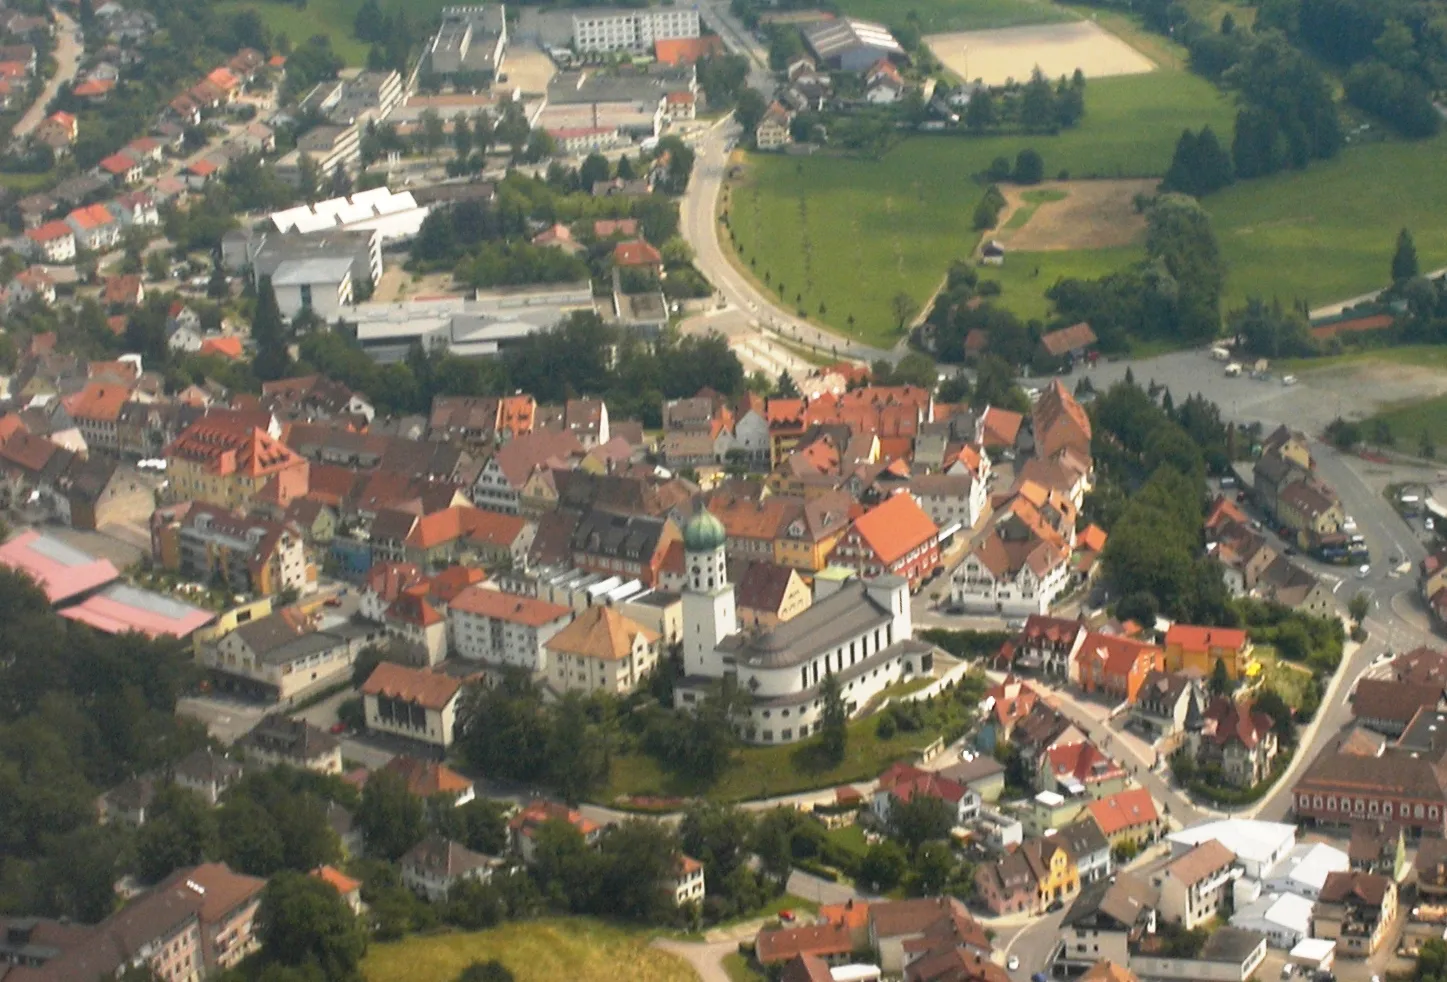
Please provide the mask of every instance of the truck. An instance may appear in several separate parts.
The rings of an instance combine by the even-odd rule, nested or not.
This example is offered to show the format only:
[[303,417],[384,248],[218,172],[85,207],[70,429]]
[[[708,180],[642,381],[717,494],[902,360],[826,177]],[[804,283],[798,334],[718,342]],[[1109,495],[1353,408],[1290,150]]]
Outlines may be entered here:
[[1239,377],[1242,371],[1242,366],[1238,363],[1232,362],[1225,367],[1225,375],[1228,377]]
[[1212,358],[1218,361],[1227,362],[1230,358],[1230,353],[1228,349],[1220,346],[1211,347],[1211,354]]

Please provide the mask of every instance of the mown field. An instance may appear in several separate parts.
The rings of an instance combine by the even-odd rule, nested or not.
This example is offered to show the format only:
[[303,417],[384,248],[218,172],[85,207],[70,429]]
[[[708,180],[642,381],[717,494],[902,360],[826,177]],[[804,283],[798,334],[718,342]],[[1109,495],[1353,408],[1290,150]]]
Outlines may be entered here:
[[[294,46],[317,34],[325,34],[330,37],[333,49],[350,65],[360,66],[365,64],[369,45],[353,37],[353,22],[363,0],[306,0],[305,6],[274,0],[221,0],[215,7],[221,13],[246,9],[256,10],[270,30],[286,34]],[[380,0],[383,10],[389,12],[404,8],[411,25],[431,25],[443,7],[454,5],[450,0]]]
[[412,937],[400,942],[371,945],[361,967],[366,982],[413,982],[418,979],[450,982],[474,961],[500,960],[520,982],[614,982],[623,978],[637,982],[694,982],[698,975],[682,958],[648,947],[648,936],[587,919],[574,918],[509,923],[489,931]]
[[889,23],[898,23],[913,14],[922,33],[993,29],[1053,23],[1078,19],[1076,14],[1047,0],[840,0],[839,7],[845,13],[862,18]]
[[1422,438],[1425,433],[1434,445],[1436,454],[1447,453],[1447,395],[1418,401],[1411,401],[1384,410],[1362,422],[1363,430],[1371,439],[1379,424],[1386,423],[1394,438],[1396,446],[1404,452],[1416,454],[1420,451]]
[[1441,163],[1447,156],[1447,133],[1425,142],[1383,142],[1349,148],[1335,160],[1313,164],[1305,172],[1291,172],[1238,184],[1205,200],[1229,267],[1228,298],[1234,305],[1249,296],[1280,297],[1284,302],[1303,297],[1314,307],[1346,299],[1388,286],[1390,261],[1399,229],[1411,228],[1423,271],[1447,267],[1447,183],[1441,179]]
[[[911,137],[877,160],[830,157],[794,158],[756,154],[748,157],[744,178],[732,189],[728,207],[745,266],[757,279],[775,287],[782,280],[786,302],[830,326],[874,344],[888,345],[898,338],[889,300],[902,290],[922,304],[936,288],[951,260],[968,256],[979,238],[971,224],[974,209],[986,186],[977,178],[998,155],[1012,159],[1021,149],[1032,147],[1042,154],[1049,177],[1066,171],[1071,178],[1160,176],[1166,170],[1182,126],[1210,124],[1220,132],[1229,132],[1233,112],[1226,98],[1204,80],[1178,70],[1163,70],[1147,75],[1094,80],[1087,85],[1087,115],[1078,128],[1053,136]],[[1108,269],[1130,257],[1118,250],[1100,250],[1110,254],[1058,253],[1047,260],[1018,263],[1013,255],[1004,274],[1008,304],[1023,313],[1043,311],[1043,290],[1054,282],[1053,270]],[[1025,278],[1038,264],[1042,274]]]

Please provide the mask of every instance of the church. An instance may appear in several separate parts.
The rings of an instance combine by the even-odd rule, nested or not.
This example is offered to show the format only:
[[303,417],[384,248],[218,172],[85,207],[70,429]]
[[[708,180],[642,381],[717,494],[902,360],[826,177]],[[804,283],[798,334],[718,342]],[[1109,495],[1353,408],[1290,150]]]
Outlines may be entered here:
[[704,508],[684,528],[685,583],[682,591],[683,677],[675,688],[675,704],[683,708],[703,700],[715,682],[730,675],[750,698],[736,724],[742,738],[754,744],[789,743],[804,740],[817,731],[824,710],[820,684],[830,673],[835,676],[850,716],[857,715],[880,692],[895,682],[933,672],[933,646],[913,639],[909,583],[893,574],[867,579],[816,576],[813,603],[807,610],[774,628],[739,630],[734,590],[728,578],[725,551],[726,531],[721,522]]

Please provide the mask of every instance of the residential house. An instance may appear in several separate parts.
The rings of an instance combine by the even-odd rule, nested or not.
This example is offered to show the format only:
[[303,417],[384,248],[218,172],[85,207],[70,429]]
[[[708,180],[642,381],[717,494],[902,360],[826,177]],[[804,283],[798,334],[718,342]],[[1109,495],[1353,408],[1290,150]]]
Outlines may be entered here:
[[1364,677],[1358,680],[1350,695],[1353,718],[1360,724],[1390,737],[1398,737],[1421,709],[1437,709],[1442,707],[1444,692],[1442,684],[1431,684]]
[[191,579],[206,583],[223,582],[233,591],[271,596],[290,590],[300,594],[315,589],[314,570],[308,564],[301,532],[290,526],[262,519],[247,518],[220,507],[196,502],[156,510],[150,518],[152,557],[161,568],[177,571]]
[[1075,862],[1081,885],[1090,884],[1111,877],[1114,868],[1111,846],[1092,817],[1085,815],[1074,821],[1060,827],[1055,836],[1065,847]]
[[424,839],[402,856],[399,862],[402,884],[432,903],[445,903],[452,889],[465,880],[485,882],[500,863],[497,859],[470,850],[458,843],[432,834]]
[[425,801],[433,801],[444,795],[456,808],[475,800],[475,791],[473,782],[440,762],[399,755],[391,759],[381,770],[399,777],[410,794]]
[[[1068,390],[1062,380],[1056,378],[1046,387],[1031,409],[1031,428],[1037,457],[1045,459],[1054,458],[1069,450],[1086,461],[1090,460],[1092,429],[1088,415]],[[1088,330],[1088,325],[1076,325]],[[1076,328],[1066,328],[1067,332]]]
[[808,609],[812,602],[812,592],[795,569],[770,562],[754,562],[749,564],[738,578],[735,594],[736,611],[740,628],[755,627],[769,629],[787,621]]
[[949,806],[957,825],[962,825],[979,812],[982,803],[979,795],[964,785],[944,777],[933,771],[928,771],[900,761],[887,769],[880,777],[870,807],[880,824],[888,825],[893,804],[915,800],[921,797],[934,798],[944,802]]
[[1160,892],[1159,913],[1166,921],[1190,930],[1217,916],[1229,901],[1231,885],[1241,872],[1234,866],[1235,854],[1217,840],[1208,840],[1173,860],[1169,864],[1152,874],[1152,883]]
[[75,233],[77,247],[91,251],[101,251],[111,248],[119,242],[121,232],[120,223],[104,204],[92,204],[72,211],[67,217],[66,221]]
[[1067,900],[1081,889],[1078,869],[1068,849],[1055,836],[1028,838],[1018,848],[991,864],[982,864],[977,868],[975,882],[981,899],[993,914],[1025,913],[1040,914],[1057,901]]
[[1199,726],[1206,702],[1206,690],[1199,676],[1190,672],[1167,672],[1154,670],[1147,674],[1138,692],[1133,714],[1149,734],[1173,747],[1189,728]]
[[325,774],[342,774],[342,762],[340,742],[337,738],[302,719],[273,713],[266,716],[238,741],[237,745],[249,759],[268,765],[284,764],[300,769]]
[[197,749],[172,765],[171,777],[178,786],[195,793],[210,805],[215,806],[224,792],[240,779],[243,772],[241,763],[207,749]]
[[1313,912],[1311,936],[1336,942],[1339,956],[1366,958],[1374,954],[1386,935],[1397,913],[1397,884],[1389,878],[1380,874],[1351,871],[1329,874]]
[[1335,617],[1337,609],[1334,595],[1327,583],[1283,556],[1277,556],[1262,572],[1257,582],[1256,593],[1263,599],[1309,616],[1327,618]]
[[471,586],[459,593],[448,606],[448,618],[453,652],[462,658],[483,662],[490,668],[522,668],[539,679],[549,672],[547,643],[573,619],[570,608],[532,597],[517,595],[481,586]]
[[755,146],[762,151],[774,150],[784,147],[792,142],[791,126],[794,115],[778,101],[770,103],[755,129]]
[[559,466],[572,457],[584,453],[584,446],[572,432],[549,429],[535,429],[530,432],[517,435],[502,446],[484,465],[472,489],[472,500],[478,507],[515,515],[519,512],[522,490],[533,473],[551,460]]
[[1250,660],[1251,644],[1246,631],[1240,629],[1174,624],[1166,632],[1164,670],[1174,672],[1185,670],[1197,671],[1205,679],[1211,678],[1218,663],[1224,664],[1227,677],[1233,681],[1243,679]]
[[[985,928],[969,914],[963,903],[955,897],[925,897],[912,899],[870,903],[867,912],[867,948],[876,954],[878,966],[892,975],[903,975],[914,982],[944,982],[952,976],[925,970],[944,960],[964,958],[970,966],[968,977],[987,982],[1002,982],[998,968],[988,961],[993,948]],[[839,911],[831,907],[827,916],[838,917],[853,931],[852,911]]]
[[607,606],[595,606],[586,610],[569,624],[556,632],[544,643],[548,655],[547,684],[558,691],[629,693],[657,662],[659,655],[659,635]]
[[917,590],[927,577],[935,575],[940,568],[939,529],[911,494],[902,493],[893,495],[858,518],[839,541],[829,559],[832,564],[854,569],[862,576],[873,577],[885,574],[893,574],[908,580],[912,590]]
[[311,871],[309,875],[326,883],[334,888],[355,917],[360,916],[363,910],[363,903],[360,896],[362,883],[348,876],[330,865],[322,865]]
[[1166,825],[1148,791],[1135,787],[1089,803],[1085,807],[1112,846],[1128,841],[1141,845],[1155,841],[1165,829]]
[[63,398],[62,403],[67,413],[79,428],[88,448],[100,451],[119,452],[119,433],[118,422],[121,409],[133,392],[129,385],[104,382],[91,382],[82,389]]
[[675,905],[680,907],[689,903],[701,905],[705,897],[706,889],[703,864],[689,856],[680,854],[677,859],[673,878],[668,885],[674,898]]
[[191,499],[248,512],[257,504],[264,489],[268,489],[268,499],[284,508],[308,491],[309,462],[260,428],[246,425],[242,420],[205,416],[185,429],[164,451],[171,496],[177,499]]
[[1024,627],[1012,643],[1013,664],[1023,670],[1039,672],[1048,678],[1065,679],[1069,677],[1071,665],[1080,646],[1089,632],[1082,619],[1056,618],[1041,614],[1033,614],[1026,619]]
[[1060,944],[1054,964],[1068,973],[1104,960],[1120,965],[1129,964],[1133,950],[1146,935],[1154,933],[1157,925],[1156,910],[1160,897],[1160,892],[1143,877],[1131,872],[1121,872],[1113,876],[1084,886],[1065,915],[1060,930]]
[[1330,487],[1312,478],[1289,482],[1279,490],[1275,514],[1282,524],[1297,532],[1298,544],[1304,547],[1312,545],[1322,536],[1339,531],[1345,519],[1345,512],[1339,499]]
[[581,515],[571,533],[568,549],[573,567],[587,571],[636,579],[648,586],[658,585],[664,560],[672,543],[681,535],[672,520],[645,515],[623,515],[594,508]]
[[1005,786],[1004,765],[990,754],[963,750],[960,761],[942,768],[939,772],[942,776],[964,785],[979,795],[983,803],[992,804],[999,800]]
[[1039,510],[1026,501],[998,512],[994,523],[951,576],[951,604],[967,611],[981,611],[1007,616],[1044,615],[1070,582],[1070,554],[1068,542],[1041,520]]
[[540,827],[549,822],[564,822],[574,827],[588,845],[595,845],[602,833],[602,827],[585,817],[579,812],[559,803],[541,800],[535,800],[520,808],[508,821],[509,842],[512,851],[528,865],[533,863],[535,856],[534,838]]
[[378,665],[362,687],[367,727],[381,732],[410,738],[445,752],[453,740],[462,686],[461,680],[435,672],[383,662]]
[[1124,768],[1087,740],[1076,743],[1058,745],[1049,749],[1039,758],[1035,779],[1039,789],[1074,796],[1084,793],[1092,798],[1102,798],[1125,789],[1129,780]]
[[77,239],[73,228],[65,221],[53,221],[30,229],[25,234],[26,243],[31,254],[50,264],[61,264],[73,262],[77,253]]
[[1016,724],[1027,716],[1039,701],[1039,694],[1026,683],[1012,675],[1007,675],[1004,680],[988,689],[981,706],[984,717],[976,738],[976,745],[986,753],[993,753],[995,747],[1010,740]]
[[976,479],[970,474],[952,475],[944,473],[913,476],[906,488],[940,530],[955,527],[964,530],[972,530],[985,513],[988,503],[985,482]]
[[119,186],[124,187],[139,183],[144,175],[144,168],[141,160],[128,151],[122,150],[103,158],[98,165],[99,169]]
[[1071,681],[1089,693],[1098,693],[1134,705],[1148,675],[1162,670],[1165,655],[1160,648],[1152,644],[1126,637],[1095,632],[1085,636],[1076,652],[1071,669]]
[[1265,713],[1255,711],[1252,705],[1238,703],[1227,697],[1218,697],[1209,704],[1203,713],[1199,731],[1191,735],[1192,752],[1199,764],[1209,767],[1218,767],[1227,782],[1235,787],[1250,788],[1269,777],[1278,746],[1273,719]]

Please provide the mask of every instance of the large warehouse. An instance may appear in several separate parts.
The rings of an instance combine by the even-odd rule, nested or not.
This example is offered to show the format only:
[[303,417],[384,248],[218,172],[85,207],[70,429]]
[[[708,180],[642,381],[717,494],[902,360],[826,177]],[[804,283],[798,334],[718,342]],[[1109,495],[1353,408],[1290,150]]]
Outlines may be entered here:
[[906,55],[903,48],[888,29],[881,24],[843,17],[813,25],[804,31],[804,40],[820,63],[844,71],[865,71],[882,58],[898,58]]

